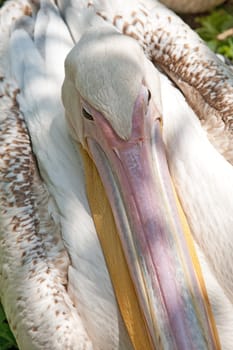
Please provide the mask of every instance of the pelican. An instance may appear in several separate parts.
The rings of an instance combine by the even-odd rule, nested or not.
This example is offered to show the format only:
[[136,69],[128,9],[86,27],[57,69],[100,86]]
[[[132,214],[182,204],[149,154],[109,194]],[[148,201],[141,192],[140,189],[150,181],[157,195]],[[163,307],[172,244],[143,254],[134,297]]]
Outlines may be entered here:
[[[10,325],[20,349],[198,349],[223,349],[232,349],[233,339],[231,249],[232,176],[231,123],[232,74],[178,18],[163,6],[149,1],[143,5],[136,2],[113,3],[59,2],[42,1],[38,3],[23,1],[7,2],[1,11],[1,103],[1,132],[0,136],[1,168],[1,213],[0,296]],[[180,29],[175,48],[172,27],[176,23]],[[156,65],[182,89],[186,99],[167,77],[156,69]],[[110,228],[113,224],[108,201],[113,211],[116,228]],[[190,61],[199,69],[195,77]],[[107,196],[99,188],[102,180]],[[96,170],[91,159],[95,160]],[[185,217],[191,229],[191,235]]]
[[208,11],[221,4],[225,2],[225,0],[207,0],[203,1],[199,0],[194,0],[190,1],[184,0],[174,0],[176,1],[170,0],[161,0],[161,2],[173,10],[180,13],[198,13]]

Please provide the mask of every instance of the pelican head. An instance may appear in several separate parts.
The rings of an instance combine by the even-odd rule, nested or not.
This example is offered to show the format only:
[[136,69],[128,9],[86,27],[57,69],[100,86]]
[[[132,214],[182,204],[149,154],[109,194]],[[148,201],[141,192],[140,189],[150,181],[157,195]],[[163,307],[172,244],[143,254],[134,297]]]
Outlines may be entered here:
[[[66,63],[66,78],[63,89],[63,99],[65,104],[67,117],[73,131],[76,139],[84,145],[85,133],[83,129],[85,122],[85,116],[92,107],[97,111],[101,111],[109,123],[120,137],[125,140],[130,137],[132,130],[132,115],[139,92],[142,87],[146,96],[148,94],[149,76],[147,80],[145,73],[149,61],[146,61],[143,53],[136,41],[121,34],[109,27],[104,27],[97,31],[92,29],[85,33],[81,39],[68,56]],[[155,72],[153,84],[156,88],[159,83],[159,77]],[[160,94],[157,98],[156,104],[160,106]],[[82,112],[77,117],[77,110]],[[75,95],[76,97],[75,103],[72,102]]]
[[63,86],[62,96],[71,135],[86,149],[96,166],[108,197],[131,276],[152,344],[152,348],[195,349],[218,348],[218,342],[200,271],[183,213],[173,187],[168,168],[162,134],[163,127],[159,75],[156,69],[148,62],[139,46],[133,39],[124,36],[109,27],[88,30],[66,58],[65,69],[65,80]]

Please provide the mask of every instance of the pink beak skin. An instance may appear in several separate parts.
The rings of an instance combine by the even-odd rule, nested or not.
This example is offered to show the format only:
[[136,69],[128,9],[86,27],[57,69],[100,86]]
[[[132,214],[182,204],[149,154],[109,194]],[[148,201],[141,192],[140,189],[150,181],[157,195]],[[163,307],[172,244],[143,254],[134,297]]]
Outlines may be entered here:
[[92,108],[83,100],[83,105],[90,111],[94,121],[84,120],[84,132],[89,152],[96,165],[109,199],[131,275],[155,349],[200,350],[217,348],[212,329],[197,277],[191,260],[181,224],[167,163],[165,148],[162,140],[160,116],[152,101],[148,107],[148,90],[143,84],[134,106],[132,121],[132,131],[129,139],[124,140],[118,136],[110,124],[102,114]]

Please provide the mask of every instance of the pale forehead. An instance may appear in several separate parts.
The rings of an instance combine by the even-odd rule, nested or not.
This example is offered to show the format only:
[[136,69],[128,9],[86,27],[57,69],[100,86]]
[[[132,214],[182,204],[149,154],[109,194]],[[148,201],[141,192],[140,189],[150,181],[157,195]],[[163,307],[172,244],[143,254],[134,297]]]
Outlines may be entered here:
[[93,29],[87,32],[81,39],[77,46],[71,51],[66,62],[66,75],[69,79],[74,81],[75,85],[81,96],[87,100],[91,105],[104,114],[121,137],[126,138],[130,135],[131,131],[132,118],[131,118],[135,101],[144,78],[143,74],[145,57],[142,51],[136,41],[117,32],[111,28],[102,27],[104,28]]

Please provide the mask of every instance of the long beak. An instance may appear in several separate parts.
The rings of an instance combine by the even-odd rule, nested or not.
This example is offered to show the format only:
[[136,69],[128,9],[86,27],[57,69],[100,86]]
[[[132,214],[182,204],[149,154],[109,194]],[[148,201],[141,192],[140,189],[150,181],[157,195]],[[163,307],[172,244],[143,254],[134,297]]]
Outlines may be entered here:
[[[88,150],[95,163],[102,181],[109,200],[124,253],[142,313],[142,328],[145,321],[145,333],[149,332],[148,345],[135,345],[135,340],[132,340],[135,349],[175,349],[179,350],[202,349],[220,349],[219,341],[202,276],[187,224],[173,188],[167,164],[165,148],[162,139],[162,129],[159,115],[155,107],[147,108],[147,89],[143,86],[135,103],[133,114],[133,120],[131,137],[127,140],[121,139],[102,115],[96,111],[94,118],[97,125],[94,133],[87,129],[86,136]],[[111,265],[111,256],[107,256],[106,261]]]

